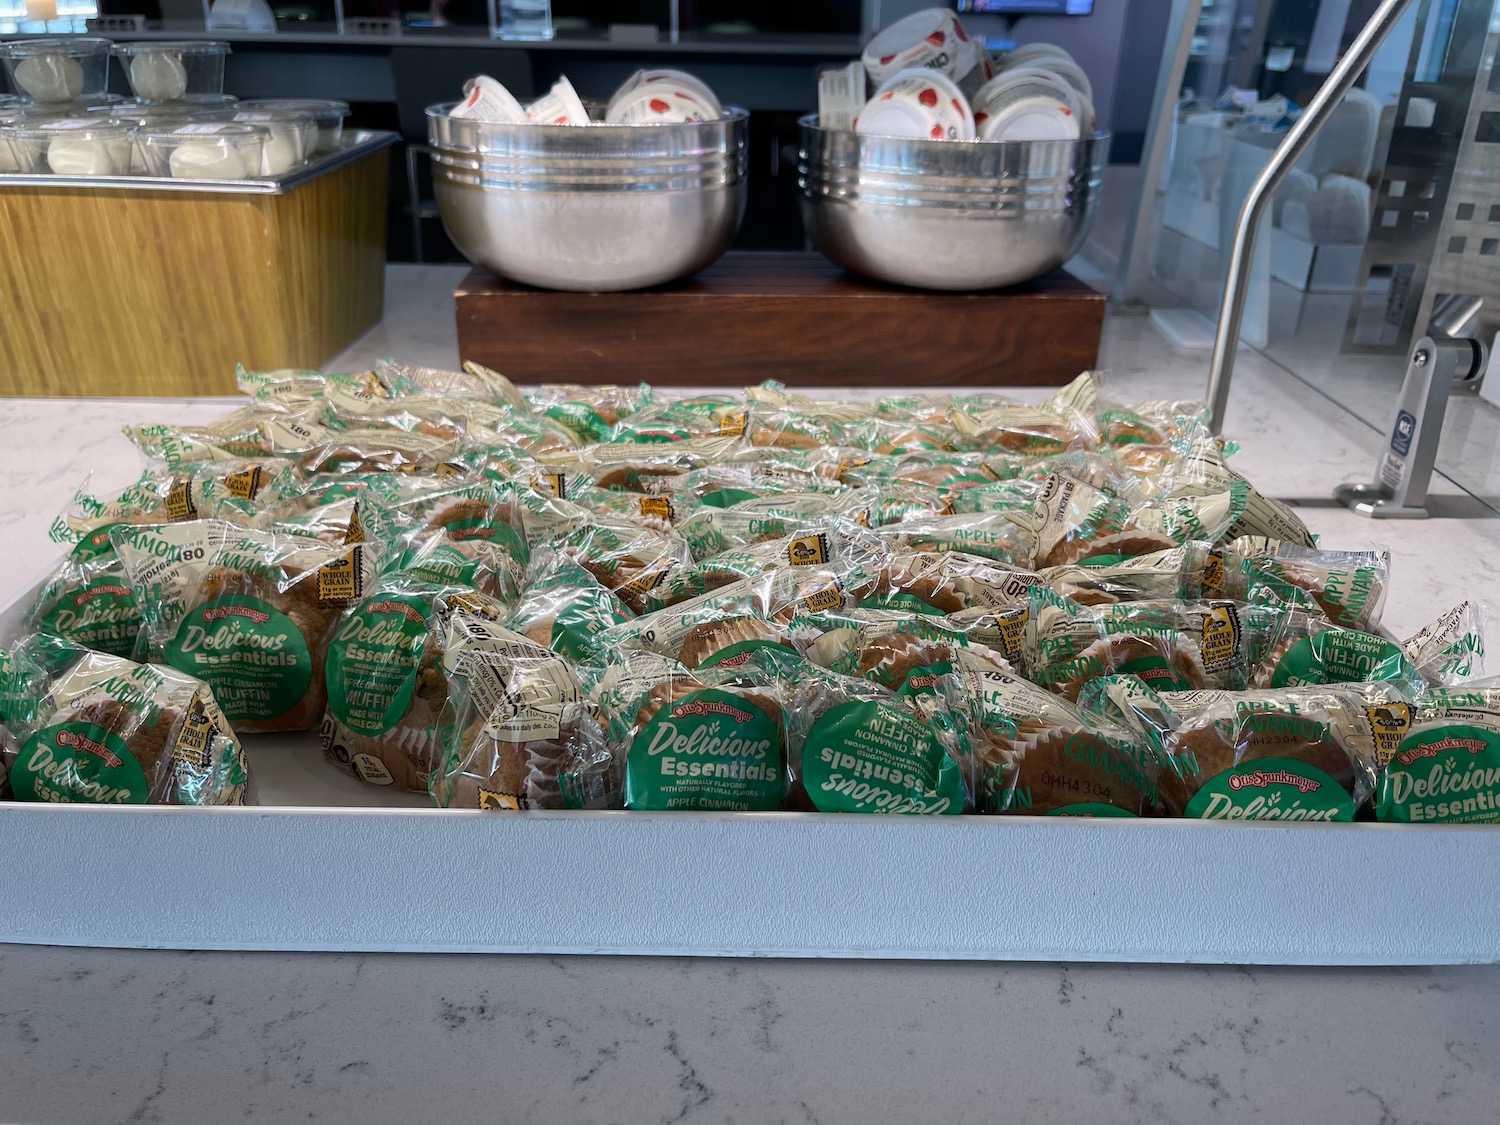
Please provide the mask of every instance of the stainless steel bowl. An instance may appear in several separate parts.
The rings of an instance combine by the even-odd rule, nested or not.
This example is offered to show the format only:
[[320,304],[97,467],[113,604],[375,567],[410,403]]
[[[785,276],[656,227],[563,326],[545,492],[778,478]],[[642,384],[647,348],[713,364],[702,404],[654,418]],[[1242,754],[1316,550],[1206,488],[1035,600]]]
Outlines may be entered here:
[[801,215],[812,244],[827,258],[853,272],[897,284],[940,290],[988,289],[1027,281],[1060,265],[1081,247],[1094,217],[1109,144],[1108,133],[1078,142],[959,142],[880,137],[818,127],[815,114],[800,119],[799,176]]
[[648,287],[688,276],[715,262],[731,244],[743,214],[746,197],[747,112],[731,108],[717,121],[669,125],[576,127],[501,124],[449,118],[450,103],[427,109],[436,201],[449,237],[470,260],[512,280],[544,288],[577,291],[611,291]]

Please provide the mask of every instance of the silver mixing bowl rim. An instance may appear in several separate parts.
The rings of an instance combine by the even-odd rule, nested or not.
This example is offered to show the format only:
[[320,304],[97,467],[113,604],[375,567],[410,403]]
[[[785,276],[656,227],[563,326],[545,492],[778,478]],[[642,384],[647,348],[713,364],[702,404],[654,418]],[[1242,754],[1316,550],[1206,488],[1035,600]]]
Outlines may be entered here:
[[859,133],[851,129],[828,128],[818,124],[819,113],[813,112],[798,119],[798,126],[810,132],[861,141],[883,143],[901,143],[919,152],[930,152],[935,155],[946,152],[951,153],[955,146],[977,146],[988,149],[1036,150],[1050,148],[1069,148],[1112,140],[1112,133],[1097,129],[1089,136],[1078,140],[1040,141],[940,140]]
[[[750,115],[748,110],[734,106],[725,106],[720,117],[708,121],[630,125],[595,122],[588,126],[540,125],[527,122],[517,123],[483,121],[464,118],[451,118],[450,112],[459,102],[453,101],[434,104],[426,108],[425,115],[429,120],[429,136],[434,120],[449,120],[462,127],[475,127],[492,136],[514,131],[527,138],[555,142],[573,142],[579,140],[579,133],[607,133],[613,138],[630,138],[642,141],[653,139],[662,141],[685,135],[690,136],[696,131],[713,131],[747,122]],[[589,102],[590,109],[598,103]]]

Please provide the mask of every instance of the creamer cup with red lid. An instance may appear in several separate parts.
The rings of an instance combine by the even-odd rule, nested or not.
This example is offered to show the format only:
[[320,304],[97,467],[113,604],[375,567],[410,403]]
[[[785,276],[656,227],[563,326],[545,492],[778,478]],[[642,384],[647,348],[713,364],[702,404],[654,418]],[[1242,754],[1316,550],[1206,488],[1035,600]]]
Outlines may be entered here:
[[909,15],[877,33],[866,47],[862,58],[871,81],[881,86],[903,70],[922,66],[939,71],[956,80],[963,79],[979,62],[982,47],[968,36],[950,8],[930,8]]
[[465,98],[449,112],[451,117],[500,123],[520,124],[527,121],[526,111],[513,95],[501,84],[492,78],[480,75],[470,79],[464,84]]
[[712,120],[722,116],[700,100],[692,91],[660,83],[638,86],[612,105],[606,113],[606,123],[626,125],[657,124],[671,124]]
[[855,123],[855,131],[865,134],[938,140],[971,140],[975,138],[973,112],[965,96],[951,78],[928,68],[917,67],[900,72],[882,85],[861,111]]
[[583,126],[591,123],[587,111],[572,84],[566,77],[561,77],[546,95],[525,108],[527,119],[534,124]]

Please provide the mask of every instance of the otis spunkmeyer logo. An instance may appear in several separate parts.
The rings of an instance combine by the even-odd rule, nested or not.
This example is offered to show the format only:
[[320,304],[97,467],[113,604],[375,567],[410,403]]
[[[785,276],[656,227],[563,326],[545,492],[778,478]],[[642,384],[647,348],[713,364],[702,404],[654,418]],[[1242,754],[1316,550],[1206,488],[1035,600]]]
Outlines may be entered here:
[[201,616],[205,624],[211,623],[231,617],[239,617],[244,618],[257,625],[265,624],[269,619],[269,613],[248,606],[236,605],[221,605],[205,609]]

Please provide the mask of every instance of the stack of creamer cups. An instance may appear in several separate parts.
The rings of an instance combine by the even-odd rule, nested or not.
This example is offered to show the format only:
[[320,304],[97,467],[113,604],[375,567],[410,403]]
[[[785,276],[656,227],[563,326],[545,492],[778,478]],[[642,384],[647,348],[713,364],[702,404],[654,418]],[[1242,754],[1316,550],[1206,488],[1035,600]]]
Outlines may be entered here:
[[[230,45],[211,41],[156,41],[116,45],[105,39],[68,37],[0,43],[0,59],[18,96],[0,107],[0,172],[78,176],[140,176],[232,180],[279,176],[298,169],[315,155],[339,147],[348,105],[334,101],[279,99],[243,103],[223,91],[224,61]],[[134,96],[127,100],[107,93],[110,58],[120,59]]]
[[524,107],[501,83],[487,76],[472,77],[464,85],[465,98],[450,111],[451,117],[496,123],[571,126],[675,124],[715,120],[723,116],[722,104],[712,90],[700,79],[676,69],[639,70],[614,92],[600,120],[593,119],[568,78],[562,76],[544,96]]
[[952,10],[935,8],[913,13],[875,35],[858,62],[819,75],[819,124],[824,128],[851,129],[864,134],[937,140],[1029,141],[1075,141],[1092,135],[1094,127],[1092,92],[1088,77],[1065,50],[1051,44],[1029,44],[995,57],[966,33]]

